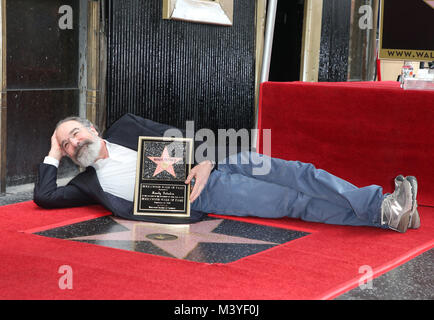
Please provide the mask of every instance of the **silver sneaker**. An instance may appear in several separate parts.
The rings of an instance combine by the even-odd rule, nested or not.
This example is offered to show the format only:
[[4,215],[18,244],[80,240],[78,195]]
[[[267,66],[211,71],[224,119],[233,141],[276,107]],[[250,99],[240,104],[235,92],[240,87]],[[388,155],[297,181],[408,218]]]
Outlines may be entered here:
[[420,228],[420,217],[417,208],[417,196],[418,186],[417,179],[413,176],[408,176],[404,178],[404,175],[400,175],[395,178],[395,188],[399,184],[405,179],[410,182],[412,193],[412,207],[411,211],[409,224],[409,228],[416,229]]
[[392,194],[386,196],[381,206],[381,225],[387,224],[389,228],[402,233],[407,231],[409,224],[412,206],[413,205],[412,196],[411,186],[410,182],[405,179],[402,182],[397,184],[395,190]]

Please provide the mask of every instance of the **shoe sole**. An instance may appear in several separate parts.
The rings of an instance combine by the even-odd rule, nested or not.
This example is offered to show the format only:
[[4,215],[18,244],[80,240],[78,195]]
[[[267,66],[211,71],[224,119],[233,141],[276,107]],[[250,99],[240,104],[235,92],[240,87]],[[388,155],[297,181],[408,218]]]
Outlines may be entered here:
[[396,229],[395,230],[399,232],[404,233],[406,232],[409,226],[410,219],[411,215],[411,211],[408,211],[402,216],[398,225]]
[[418,229],[420,226],[420,217],[418,212],[417,210],[417,208],[411,218],[409,228],[414,229]]
[[412,191],[412,202],[413,204],[410,217],[409,224],[409,228],[415,229],[419,228],[420,224],[420,223],[416,221],[420,221],[419,215],[417,210],[417,203],[416,201],[418,189],[417,179],[413,176],[409,176],[405,177],[405,179],[410,182],[411,187]]
[[[405,179],[410,183],[412,192],[412,196],[413,204],[415,200],[416,202],[416,200],[418,189],[417,181],[415,177],[413,176],[407,176]],[[414,209],[413,207],[412,210]]]

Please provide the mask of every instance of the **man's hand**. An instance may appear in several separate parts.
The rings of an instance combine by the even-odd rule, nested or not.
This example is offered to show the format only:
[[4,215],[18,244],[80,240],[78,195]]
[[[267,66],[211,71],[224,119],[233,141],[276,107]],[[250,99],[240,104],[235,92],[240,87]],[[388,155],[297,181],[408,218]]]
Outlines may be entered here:
[[48,156],[52,157],[60,161],[60,160],[65,154],[65,153],[62,149],[57,139],[56,135],[56,131],[55,130],[51,138],[51,148],[49,152]]
[[196,200],[204,188],[206,184],[213,167],[212,161],[207,160],[200,163],[193,168],[184,183],[189,184],[194,177],[195,183],[190,196],[190,203]]

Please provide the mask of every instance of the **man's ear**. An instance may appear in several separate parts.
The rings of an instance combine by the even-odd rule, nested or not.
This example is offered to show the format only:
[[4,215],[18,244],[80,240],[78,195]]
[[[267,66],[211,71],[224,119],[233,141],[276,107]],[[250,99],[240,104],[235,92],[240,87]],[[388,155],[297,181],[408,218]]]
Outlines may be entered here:
[[90,127],[90,131],[94,133],[95,135],[99,136],[99,133],[98,132],[93,125]]

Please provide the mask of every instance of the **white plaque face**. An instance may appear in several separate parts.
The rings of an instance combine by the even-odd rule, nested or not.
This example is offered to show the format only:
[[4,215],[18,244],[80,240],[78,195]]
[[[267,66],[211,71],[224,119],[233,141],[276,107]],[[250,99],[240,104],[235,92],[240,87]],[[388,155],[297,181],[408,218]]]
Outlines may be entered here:
[[233,0],[163,0],[163,18],[166,19],[181,20],[200,23],[217,24],[219,25],[232,26],[233,16]]

